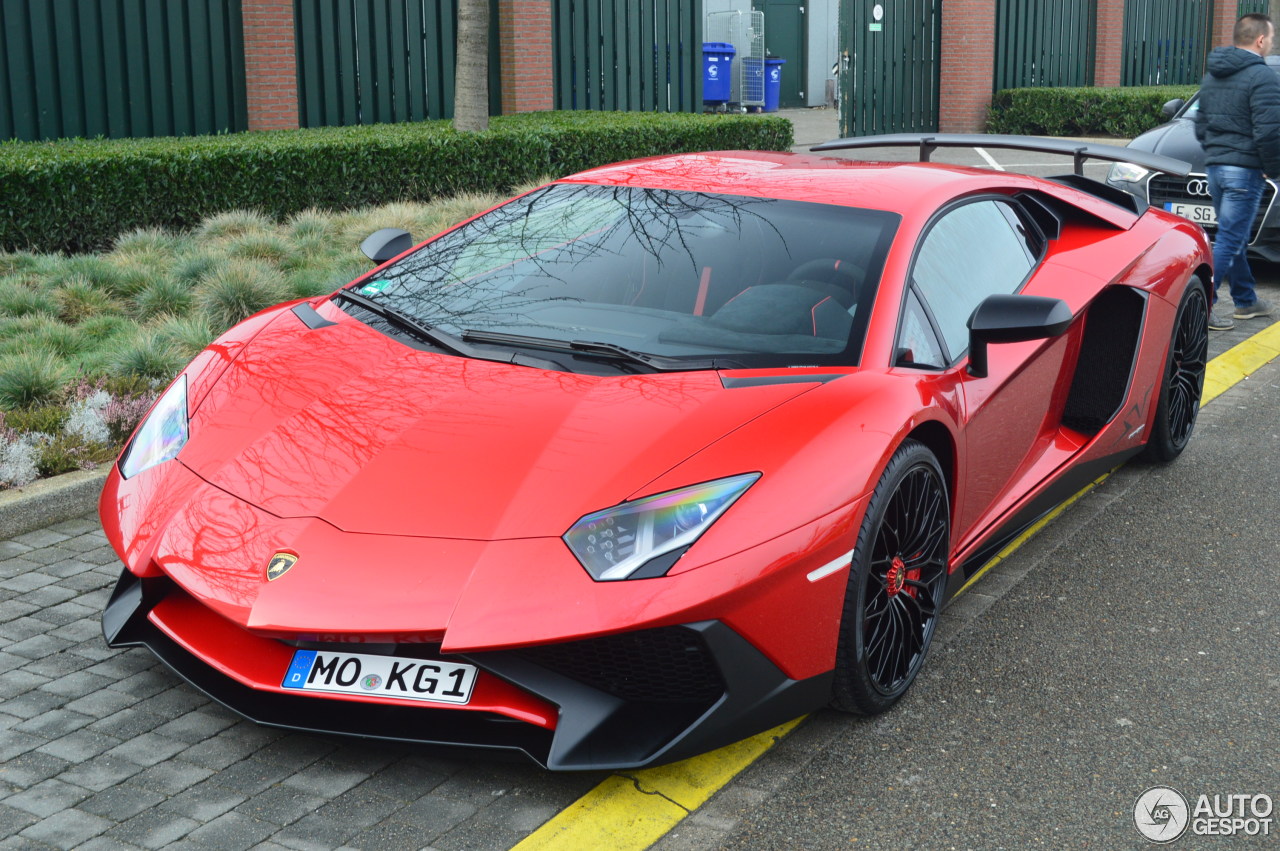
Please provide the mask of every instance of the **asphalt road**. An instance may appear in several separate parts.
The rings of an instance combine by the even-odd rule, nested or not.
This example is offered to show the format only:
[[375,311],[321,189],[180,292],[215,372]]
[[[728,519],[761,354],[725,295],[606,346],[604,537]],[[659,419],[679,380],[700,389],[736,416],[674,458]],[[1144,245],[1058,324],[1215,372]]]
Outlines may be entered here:
[[[1127,465],[1081,499],[946,611],[932,658],[909,696],[889,714],[872,721],[819,712],[677,826],[656,847],[661,851],[681,849],[1147,847],[1133,824],[1134,801],[1146,789],[1163,783],[1189,796],[1265,793],[1280,802],[1280,629],[1277,435],[1280,431],[1280,364],[1272,363],[1204,408],[1195,440],[1181,459],[1166,467]],[[595,785],[602,775],[551,775],[529,766],[454,753],[269,730],[247,723],[205,699],[141,650],[113,651],[102,645],[97,618],[119,568],[92,516],[0,542],[0,849],[267,848],[507,849]],[[1183,837],[1180,847],[1273,847],[1280,833],[1278,812],[1268,837]],[[1256,319],[1210,335],[1211,356],[1221,353],[1267,325]],[[1267,296],[1280,301],[1280,269],[1261,268]]]

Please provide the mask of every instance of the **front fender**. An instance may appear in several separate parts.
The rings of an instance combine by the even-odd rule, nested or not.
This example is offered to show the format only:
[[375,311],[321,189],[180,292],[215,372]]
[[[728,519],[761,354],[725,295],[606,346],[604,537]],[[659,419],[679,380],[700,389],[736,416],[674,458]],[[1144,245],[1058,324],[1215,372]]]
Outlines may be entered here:
[[[763,475],[676,565],[681,572],[736,554],[747,547],[792,531],[859,501],[873,490],[893,453],[912,432],[922,428],[931,429],[930,445],[946,438],[954,448],[959,414],[958,391],[941,375],[891,369],[880,373],[856,373],[831,380],[733,431],[650,484],[647,491],[656,493],[737,473],[759,471]],[[955,455],[941,459],[945,468]],[[751,387],[726,392],[751,392]]]

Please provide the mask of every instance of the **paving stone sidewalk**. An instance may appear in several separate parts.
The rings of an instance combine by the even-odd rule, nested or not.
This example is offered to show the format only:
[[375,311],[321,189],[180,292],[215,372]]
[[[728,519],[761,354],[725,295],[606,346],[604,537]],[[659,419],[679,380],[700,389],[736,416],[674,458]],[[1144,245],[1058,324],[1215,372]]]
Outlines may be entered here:
[[0,849],[241,849],[507,849],[599,782],[599,774],[553,775],[532,765],[399,744],[289,733],[248,723],[183,682],[143,649],[111,650],[102,639],[98,617],[119,572],[118,561],[92,515],[0,542]]

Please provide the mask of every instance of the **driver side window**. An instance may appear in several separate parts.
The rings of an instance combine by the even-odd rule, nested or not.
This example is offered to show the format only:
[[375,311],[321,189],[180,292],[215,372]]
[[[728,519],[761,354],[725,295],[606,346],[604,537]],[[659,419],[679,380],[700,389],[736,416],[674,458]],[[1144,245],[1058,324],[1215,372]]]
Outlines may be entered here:
[[942,335],[949,361],[957,359],[968,347],[968,319],[981,301],[990,295],[1016,293],[1030,274],[1036,259],[1028,246],[1023,227],[1012,207],[1002,201],[985,199],[953,208],[931,226],[922,239],[913,265],[912,279],[932,314]]

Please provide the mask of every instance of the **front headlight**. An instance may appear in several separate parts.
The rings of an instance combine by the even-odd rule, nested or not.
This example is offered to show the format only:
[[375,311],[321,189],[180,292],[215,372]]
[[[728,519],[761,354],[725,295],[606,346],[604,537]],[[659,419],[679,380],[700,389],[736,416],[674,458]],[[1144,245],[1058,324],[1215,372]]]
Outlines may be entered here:
[[1107,181],[1137,182],[1143,179],[1149,172],[1149,170],[1140,166],[1131,163],[1123,162],[1115,162],[1110,168]]
[[749,473],[680,489],[626,503],[584,516],[562,537],[574,555],[593,578],[601,581],[651,577],[665,574],[684,551],[760,477],[760,473]]
[[187,399],[187,381],[184,374],[172,385],[158,401],[123,453],[119,465],[120,472],[126,479],[153,466],[173,458],[187,441],[189,434]]

